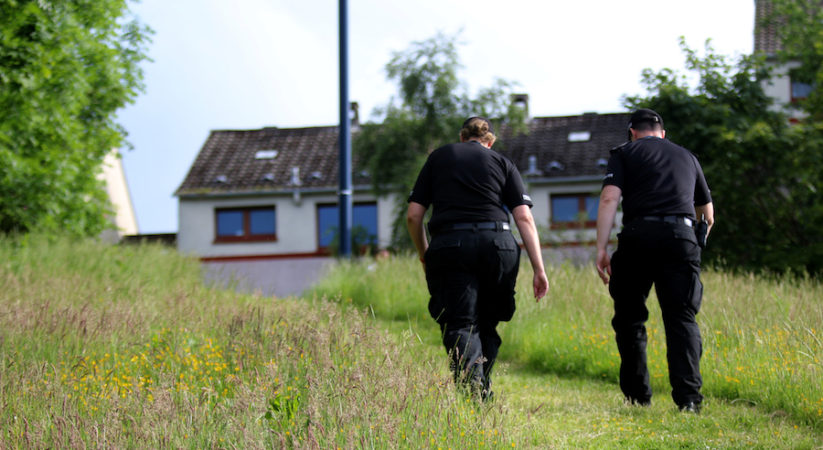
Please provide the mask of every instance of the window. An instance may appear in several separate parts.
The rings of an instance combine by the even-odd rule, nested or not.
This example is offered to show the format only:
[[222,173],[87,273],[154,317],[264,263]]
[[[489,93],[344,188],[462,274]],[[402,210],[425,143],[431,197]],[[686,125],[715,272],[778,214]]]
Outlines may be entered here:
[[814,87],[810,84],[792,80],[791,83],[791,101],[796,102],[807,98],[811,93]]
[[791,100],[793,103],[807,99],[812,92],[815,86],[812,83],[804,82],[803,79],[796,69],[790,72]]
[[216,227],[215,242],[238,242],[261,241],[276,241],[276,212],[274,206],[235,208],[218,209],[215,211]]
[[596,226],[596,221],[599,204],[599,196],[588,194],[562,194],[551,196],[551,222],[552,228],[569,228],[592,227]]
[[[376,203],[359,203],[353,205],[352,216],[352,236],[355,246],[374,244],[377,242],[377,207]],[[337,237],[339,226],[339,218],[338,205],[334,204],[317,205],[318,229],[318,248],[325,249],[329,247]]]

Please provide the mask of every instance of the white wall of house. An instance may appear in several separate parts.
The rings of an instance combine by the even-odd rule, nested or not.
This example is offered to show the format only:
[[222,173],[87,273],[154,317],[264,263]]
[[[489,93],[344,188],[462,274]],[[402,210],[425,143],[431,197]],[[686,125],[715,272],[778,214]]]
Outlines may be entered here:
[[795,62],[791,62],[784,65],[775,66],[773,73],[773,78],[763,82],[763,87],[766,94],[775,100],[774,108],[783,109],[784,105],[790,102],[791,98],[791,80],[789,76],[789,71],[800,66],[800,64]]
[[770,80],[762,81],[764,92],[776,101],[771,107],[772,110],[785,112],[793,119],[802,119],[806,115],[803,111],[792,104],[792,84],[790,75],[790,71],[801,66],[799,62],[792,61],[782,65],[775,65],[773,71],[773,76]]
[[111,242],[118,242],[123,235],[134,235],[138,233],[138,227],[125,176],[118,150],[114,149],[105,156],[102,166],[102,171],[97,177],[105,182],[106,189],[114,214],[110,219],[117,229],[111,230],[105,230],[101,235],[101,239]]
[[[177,238],[178,248],[182,253],[193,254],[202,257],[238,257],[272,255],[291,255],[310,254],[318,251],[317,227],[317,204],[338,203],[338,196],[333,193],[320,194],[312,193],[301,193],[298,199],[292,194],[194,199],[184,197],[179,200],[179,229]],[[215,242],[216,230],[215,210],[222,208],[240,208],[265,206],[274,205],[277,241],[267,242]],[[385,247],[390,241],[393,202],[390,197],[377,199],[371,194],[354,193],[353,202],[376,202],[378,214],[378,239],[380,247]]]
[[377,199],[378,225],[378,243],[379,247],[384,249],[388,247],[391,243],[392,223],[395,219],[395,215],[397,202],[396,195],[392,194]]
[[560,230],[551,228],[551,196],[558,194],[582,194],[599,195],[602,185],[600,181],[584,181],[582,182],[572,182],[560,184],[533,184],[528,188],[534,204],[532,212],[541,232],[541,241],[548,242],[567,243],[572,242],[576,243],[594,241],[596,237],[596,228]]

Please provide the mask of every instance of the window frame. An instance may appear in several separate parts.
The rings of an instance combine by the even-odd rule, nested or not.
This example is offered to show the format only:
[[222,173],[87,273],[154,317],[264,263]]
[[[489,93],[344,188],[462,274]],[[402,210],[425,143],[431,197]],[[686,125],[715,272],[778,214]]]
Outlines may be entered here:
[[789,73],[789,96],[791,104],[795,104],[805,100],[809,97],[807,96],[795,96],[795,85],[800,85],[807,86],[810,92],[814,89],[814,84],[802,81],[799,80],[797,70],[791,70]]
[[[257,242],[273,242],[278,240],[277,235],[277,213],[275,205],[264,205],[260,206],[230,207],[214,208],[214,243],[234,243]],[[218,234],[219,222],[219,214],[222,212],[238,212],[242,212],[243,236],[221,236]],[[274,216],[273,233],[255,234],[251,234],[251,215],[252,211],[261,211],[259,210],[272,211]]]
[[[319,210],[322,207],[334,207],[339,208],[339,203],[327,202],[322,203],[317,203],[315,206],[315,231],[316,247],[320,253],[329,252],[329,245],[325,246],[321,245],[320,215]],[[377,201],[361,201],[352,203],[352,209],[357,206],[373,206],[375,209],[375,228],[376,233],[374,237],[376,241],[379,240],[379,213]],[[353,228],[356,224],[352,223]]]
[[596,228],[596,216],[591,220],[582,221],[578,220],[572,221],[557,221],[553,201],[554,199],[567,198],[577,198],[577,216],[585,212],[588,216],[588,211],[586,207],[586,200],[593,197],[597,199],[599,207],[599,195],[588,193],[577,192],[579,193],[553,193],[549,195],[550,224],[550,228],[554,230],[571,229],[583,229]]
[[794,80],[790,80],[790,99],[791,103],[798,103],[808,98],[808,96],[795,96],[795,85],[799,85],[808,86],[809,90],[813,90],[813,86],[811,84]]

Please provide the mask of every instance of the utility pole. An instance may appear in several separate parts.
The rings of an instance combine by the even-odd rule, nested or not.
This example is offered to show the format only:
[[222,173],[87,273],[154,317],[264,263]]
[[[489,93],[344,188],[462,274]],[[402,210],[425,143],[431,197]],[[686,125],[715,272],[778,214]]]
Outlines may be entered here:
[[340,87],[339,168],[339,257],[344,258],[351,258],[352,200],[352,175],[350,107],[348,84],[348,17],[347,0],[339,0],[339,41]]

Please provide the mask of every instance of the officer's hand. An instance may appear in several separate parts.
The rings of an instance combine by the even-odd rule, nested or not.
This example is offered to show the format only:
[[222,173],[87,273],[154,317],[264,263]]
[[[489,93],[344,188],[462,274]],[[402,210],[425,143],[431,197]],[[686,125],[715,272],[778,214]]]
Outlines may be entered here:
[[608,284],[611,274],[610,258],[606,250],[598,250],[596,262],[596,266],[598,273],[604,284]]
[[546,295],[549,285],[548,279],[544,271],[536,271],[533,278],[533,288],[536,301],[539,301],[539,299]]

